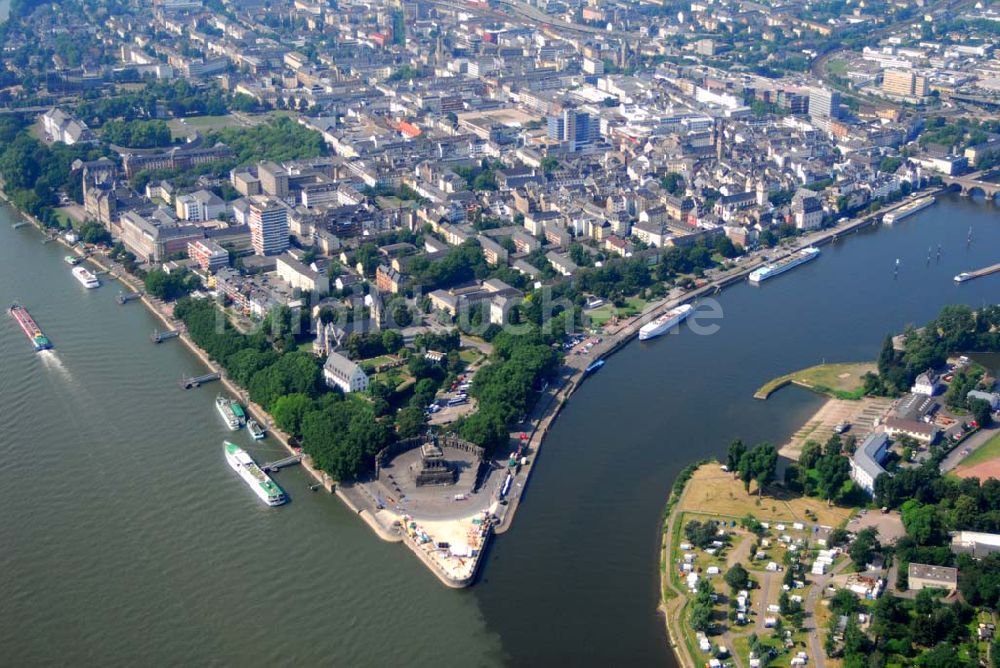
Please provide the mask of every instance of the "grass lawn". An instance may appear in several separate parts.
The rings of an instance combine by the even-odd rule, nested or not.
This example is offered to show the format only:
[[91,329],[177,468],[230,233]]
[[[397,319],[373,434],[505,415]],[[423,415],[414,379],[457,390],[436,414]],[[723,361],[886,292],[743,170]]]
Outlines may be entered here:
[[843,76],[847,70],[847,64],[845,61],[835,59],[830,61],[827,65],[828,72],[834,75]]
[[53,210],[53,214],[60,226],[65,229],[69,229],[74,227],[74,220],[64,211],[57,208]]
[[394,392],[402,392],[415,382],[414,378],[406,372],[405,368],[399,367],[374,375],[372,379],[378,381],[393,389]]
[[587,316],[594,327],[601,327],[613,317],[614,313],[614,307],[609,304],[605,304],[596,309],[587,312]]
[[819,524],[836,527],[845,523],[853,511],[849,508],[827,507],[827,503],[817,498],[792,496],[779,488],[772,488],[760,500],[759,506],[755,486],[751,486],[751,494],[747,494],[741,481],[734,479],[732,475],[718,469],[718,464],[708,463],[699,468],[688,483],[685,494],[680,503],[678,510],[688,513],[712,514],[734,518],[741,518],[749,513],[762,521],[795,521],[810,522],[804,511],[811,510],[815,515]]
[[372,368],[394,361],[394,358],[386,355],[382,355],[360,361],[360,363],[363,367]]
[[640,314],[648,302],[638,297],[631,297],[626,300],[626,306],[620,308],[616,307],[612,304],[608,303],[586,313],[593,327],[601,327],[616,315],[620,318],[628,318]]
[[217,129],[242,126],[241,122],[235,117],[230,115],[222,115],[218,116],[205,116],[189,117],[182,119],[175,118],[167,121],[173,138],[194,136],[195,132],[204,132]]
[[386,385],[394,388],[400,384],[403,380],[403,374],[397,369],[392,369],[381,373],[375,374],[373,378]]
[[623,308],[621,315],[624,317],[640,313],[645,308],[647,301],[637,297],[631,297],[626,300],[628,305],[625,310]]
[[993,459],[1000,458],[1000,433],[998,433],[960,462],[962,467],[970,467]]
[[31,137],[39,141],[44,141],[45,137],[45,133],[43,125],[40,119],[35,122],[28,127],[28,132]]
[[459,356],[462,361],[467,364],[472,364],[478,361],[483,355],[477,348],[464,348],[459,351]]
[[816,392],[842,399],[862,399],[862,378],[868,371],[875,372],[876,368],[875,363],[837,363],[819,365],[796,371],[774,379],[759,388],[755,394],[755,398],[766,399],[775,391],[790,383],[801,385]]

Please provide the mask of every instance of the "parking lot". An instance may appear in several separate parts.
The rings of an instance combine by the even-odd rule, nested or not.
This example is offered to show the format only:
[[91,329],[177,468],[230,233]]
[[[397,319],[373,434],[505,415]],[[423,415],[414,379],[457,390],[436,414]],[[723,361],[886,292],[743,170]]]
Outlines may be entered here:
[[475,411],[475,400],[468,395],[472,380],[472,372],[467,372],[459,375],[457,380],[450,386],[441,390],[435,400],[426,410],[429,424],[440,425],[451,423],[459,418]]
[[878,533],[878,540],[884,544],[893,544],[898,540],[906,535],[900,514],[896,512],[882,513],[878,511],[870,511],[862,510],[860,514],[850,520],[847,526],[848,530],[856,533],[867,528],[875,528]]
[[598,336],[588,336],[581,334],[576,334],[563,344],[562,348],[566,356],[566,363],[573,365],[574,358],[587,356],[596,345],[603,342],[602,338]]

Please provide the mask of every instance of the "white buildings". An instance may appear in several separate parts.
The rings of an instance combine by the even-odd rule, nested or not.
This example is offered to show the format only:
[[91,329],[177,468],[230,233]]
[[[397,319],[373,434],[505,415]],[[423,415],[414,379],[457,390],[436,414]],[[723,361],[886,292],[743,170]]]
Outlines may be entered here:
[[277,255],[287,250],[289,246],[289,235],[288,212],[285,206],[272,197],[262,196],[254,196],[250,198],[249,217],[249,223],[251,234],[251,242],[256,255]]
[[956,554],[965,553],[972,554],[977,559],[1000,551],[1000,534],[994,534],[970,531],[951,532],[951,551]]
[[215,242],[207,239],[200,239],[188,242],[188,255],[191,259],[196,261],[203,270],[213,272],[229,265],[229,255],[228,251]]
[[958,568],[923,564],[911,562],[908,569],[908,584],[910,590],[917,591],[927,588],[936,589],[944,589],[948,591],[953,591],[957,588]]
[[52,141],[59,141],[69,145],[81,143],[96,143],[97,139],[93,133],[86,124],[57,108],[54,108],[44,114],[41,119],[46,136]]
[[809,196],[796,197],[792,204],[792,211],[794,218],[796,228],[800,230],[810,230],[818,228],[822,224],[823,216],[823,209],[818,199],[814,196],[808,195]]
[[889,439],[887,434],[883,432],[872,432],[856,450],[851,460],[851,469],[850,476],[857,484],[869,494],[873,494],[875,481],[879,475],[885,473],[882,463],[889,448]]
[[940,384],[938,375],[932,369],[920,374],[916,377],[915,382],[911,389],[911,393],[927,396],[933,396],[938,391]]
[[968,400],[979,399],[987,402],[990,406],[991,410],[997,411],[996,410],[1000,409],[1000,393],[996,392],[988,392],[977,390],[970,390],[967,395]]
[[329,281],[328,277],[312,269],[288,253],[284,253],[276,258],[276,269],[279,276],[293,288],[312,292],[318,295],[329,293]]
[[175,211],[178,218],[192,222],[199,222],[217,219],[226,212],[226,204],[220,197],[206,190],[200,190],[193,193],[175,196]]
[[368,377],[360,366],[339,353],[331,351],[323,367],[324,380],[328,386],[340,388],[345,393],[367,391],[369,383]]

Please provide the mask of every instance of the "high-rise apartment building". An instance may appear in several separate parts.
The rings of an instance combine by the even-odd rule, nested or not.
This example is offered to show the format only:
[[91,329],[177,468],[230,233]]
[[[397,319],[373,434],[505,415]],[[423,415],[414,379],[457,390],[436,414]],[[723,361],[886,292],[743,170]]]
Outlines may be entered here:
[[576,151],[583,147],[592,144],[597,134],[597,126],[589,113],[566,108],[559,116],[549,116],[548,121],[548,138],[567,143],[569,151]]
[[810,89],[808,110],[811,117],[826,118],[839,118],[840,96],[839,92],[822,88]]
[[906,97],[925,97],[928,93],[928,86],[926,77],[918,74],[911,70],[885,70],[883,74],[882,90],[891,95]]
[[251,241],[255,254],[268,256],[283,253],[289,246],[289,235],[288,212],[286,207],[273,198],[265,196],[252,196],[250,200],[249,225],[251,233]]

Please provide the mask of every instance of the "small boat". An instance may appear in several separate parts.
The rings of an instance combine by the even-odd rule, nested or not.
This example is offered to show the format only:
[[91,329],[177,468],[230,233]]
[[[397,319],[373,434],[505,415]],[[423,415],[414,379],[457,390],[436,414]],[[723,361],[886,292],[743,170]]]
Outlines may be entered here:
[[75,266],[81,262],[83,258],[73,255],[68,255],[64,257],[64,261],[71,266]]
[[247,421],[247,428],[251,436],[255,440],[263,440],[265,437],[265,431],[255,419],[251,418]]
[[964,282],[972,279],[974,277],[970,273],[966,272],[962,272],[954,277],[954,281],[958,283]]
[[600,359],[587,366],[585,370],[585,375],[598,370],[603,367],[606,360]]

